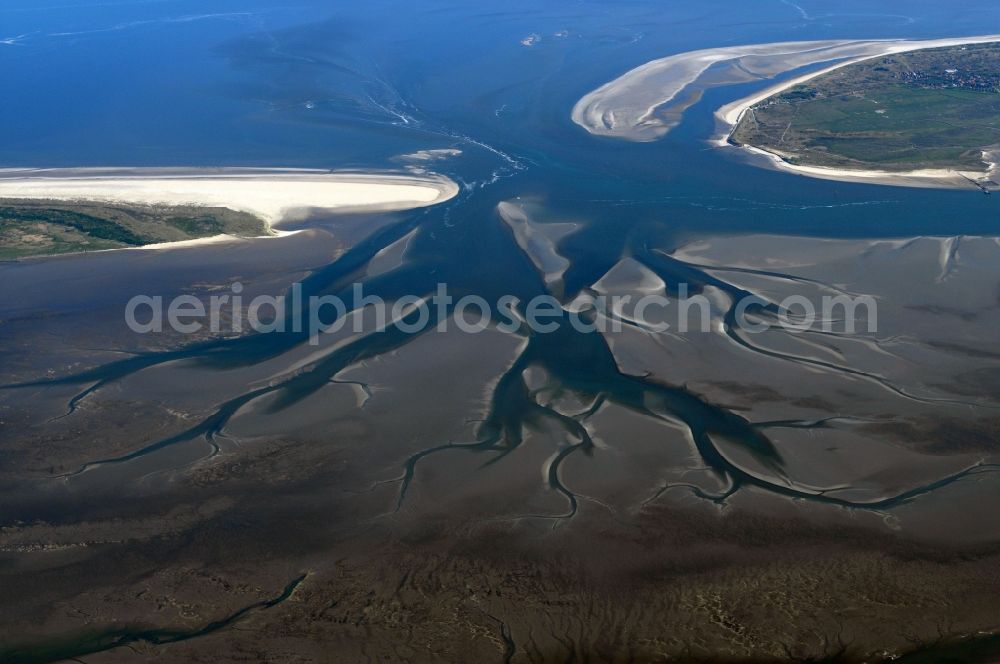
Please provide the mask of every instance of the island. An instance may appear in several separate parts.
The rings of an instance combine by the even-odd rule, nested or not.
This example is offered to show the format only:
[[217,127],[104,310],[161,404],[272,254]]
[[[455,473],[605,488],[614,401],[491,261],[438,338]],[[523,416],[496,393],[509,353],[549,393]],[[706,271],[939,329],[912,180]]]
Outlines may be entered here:
[[77,168],[73,169],[0,169],[0,260],[89,251],[129,248],[214,238],[280,235],[271,229],[280,222],[305,218],[318,212],[399,211],[437,204],[456,196],[459,187],[448,178],[430,173],[353,173],[303,169],[236,168],[228,169],[138,168]]
[[814,77],[803,79],[743,108],[727,142],[767,153],[780,166],[819,177],[856,176],[887,181],[923,178],[928,186],[976,186],[988,193],[999,186],[993,179],[994,154],[1000,147],[1000,42],[948,46],[882,55],[827,69]]

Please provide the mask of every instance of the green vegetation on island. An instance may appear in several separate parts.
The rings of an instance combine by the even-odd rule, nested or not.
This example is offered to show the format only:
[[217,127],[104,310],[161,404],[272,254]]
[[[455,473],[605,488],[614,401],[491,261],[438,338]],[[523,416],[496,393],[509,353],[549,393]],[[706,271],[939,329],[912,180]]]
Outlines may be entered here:
[[837,69],[765,99],[744,111],[729,141],[770,151],[792,164],[844,169],[870,169],[898,172],[926,169],[940,169],[985,172],[990,168],[983,154],[1000,146],[1000,43],[989,43],[922,50],[877,57]]
[[188,240],[223,234],[247,237],[264,235],[268,232],[266,223],[252,215],[223,208],[126,205],[106,203],[85,203],[38,200],[9,200],[0,200],[0,260],[36,256],[141,246],[150,244]]

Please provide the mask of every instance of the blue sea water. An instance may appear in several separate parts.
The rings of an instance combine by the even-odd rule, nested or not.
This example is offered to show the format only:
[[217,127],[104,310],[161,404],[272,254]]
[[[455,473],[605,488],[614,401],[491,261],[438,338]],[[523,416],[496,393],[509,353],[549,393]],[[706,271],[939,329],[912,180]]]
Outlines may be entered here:
[[[465,183],[488,183],[496,176],[516,176],[517,186],[499,185],[515,194],[540,193],[571,205],[589,192],[598,199],[645,199],[643,215],[669,215],[673,226],[701,231],[730,228],[859,234],[986,232],[994,227],[990,202],[964,193],[928,192],[814,181],[753,169],[706,149],[713,108],[761,84],[712,91],[664,141],[639,145],[593,138],[569,121],[572,104],[588,90],[650,59],[693,49],[748,43],[830,38],[939,37],[1000,32],[1000,19],[992,2],[979,0],[957,7],[936,1],[874,3],[857,1],[661,2],[524,1],[468,2],[378,0],[368,3],[237,0],[6,0],[0,8],[0,67],[5,91],[0,109],[0,166],[170,165],[213,166],[255,165],[336,168],[392,168],[395,155],[422,149],[456,147],[466,154],[439,168]],[[898,213],[911,200],[920,213]],[[856,207],[850,215],[835,213],[845,203]],[[881,214],[890,202],[897,210],[891,215]]]

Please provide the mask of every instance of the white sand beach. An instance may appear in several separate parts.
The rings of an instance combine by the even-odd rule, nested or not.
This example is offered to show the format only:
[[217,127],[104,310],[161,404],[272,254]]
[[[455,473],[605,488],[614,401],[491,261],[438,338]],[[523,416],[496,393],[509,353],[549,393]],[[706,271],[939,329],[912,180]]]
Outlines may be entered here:
[[994,189],[990,182],[996,174],[996,164],[991,162],[991,168],[987,172],[961,171],[941,169],[925,169],[909,171],[892,171],[832,168],[791,164],[779,155],[754,146],[732,146],[723,141],[720,146],[746,152],[758,163],[784,171],[811,177],[830,180],[909,187],[949,189]]
[[0,199],[19,199],[102,202],[148,205],[223,207],[256,215],[273,227],[284,221],[301,219],[321,211],[395,211],[434,205],[454,197],[459,191],[458,185],[446,177],[432,174],[409,175],[335,172],[301,169],[252,169],[83,168],[79,169],[0,169]]

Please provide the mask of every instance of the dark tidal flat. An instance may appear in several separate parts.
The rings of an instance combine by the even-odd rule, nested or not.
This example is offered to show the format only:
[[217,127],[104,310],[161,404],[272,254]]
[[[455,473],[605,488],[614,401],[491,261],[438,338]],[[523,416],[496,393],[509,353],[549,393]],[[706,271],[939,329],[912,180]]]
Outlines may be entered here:
[[[819,180],[752,166],[730,149],[712,147],[716,109],[775,83],[748,75],[687,100],[660,141],[632,142],[590,135],[571,121],[570,110],[586,92],[656,57],[726,45],[851,38],[935,38],[1000,32],[994,4],[975,0],[958,10],[923,1],[884,9],[861,1],[745,3],[411,3],[242,2],[92,3],[60,8],[15,0],[0,8],[0,64],[14,93],[0,107],[0,166],[308,168],[443,175],[460,186],[446,202],[413,210],[313,212],[262,238],[255,218],[219,210],[131,209],[84,202],[0,202],[0,298],[0,662],[385,662],[986,663],[1000,661],[1000,228],[995,194]],[[125,323],[126,304],[137,295],[208,300],[239,282],[244,321],[255,296],[349,297],[356,285],[390,303],[448,286],[453,296],[555,300],[548,330],[505,329],[495,317],[473,334],[457,327],[455,308],[432,309],[426,327],[411,330],[402,316],[379,331],[368,308],[345,314],[353,324],[311,340],[297,329],[137,333]],[[806,331],[781,325],[779,302],[863,297],[876,308],[832,309]],[[94,251],[219,233],[236,235],[228,241],[127,251]],[[696,329],[679,329],[683,294],[701,296]],[[572,319],[581,310],[593,321],[621,320],[620,330],[579,329]],[[738,323],[739,304],[752,296],[754,333]],[[665,304],[642,313],[635,303],[653,295]],[[95,61],[103,64],[101,78],[83,76]]]

